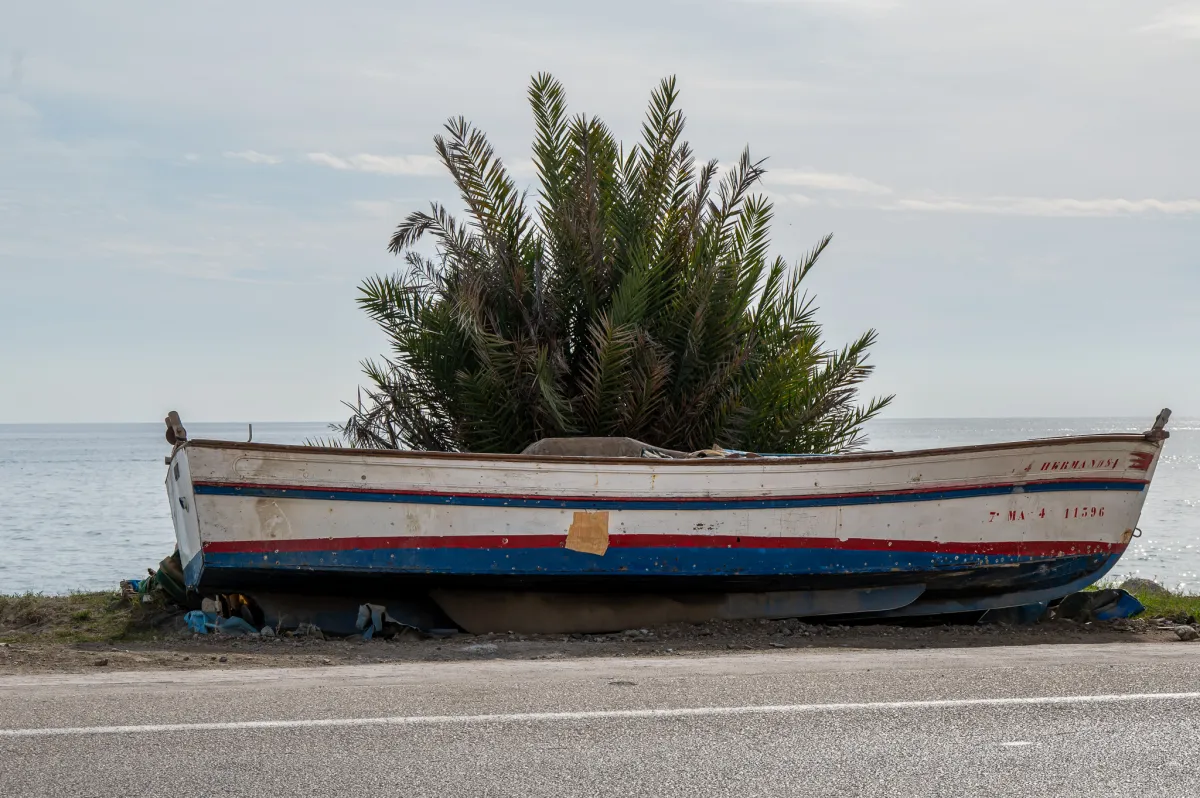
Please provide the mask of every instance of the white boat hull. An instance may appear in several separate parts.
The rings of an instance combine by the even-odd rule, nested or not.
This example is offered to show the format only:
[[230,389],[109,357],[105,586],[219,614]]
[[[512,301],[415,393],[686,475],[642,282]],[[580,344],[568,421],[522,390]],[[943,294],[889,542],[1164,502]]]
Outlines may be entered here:
[[972,597],[1075,590],[1112,568],[1134,534],[1163,442],[1152,435],[1110,435],[914,452],[820,457],[676,460],[498,456],[291,447],[209,441],[182,442],[173,454],[167,484],[188,587],[201,590],[322,581],[347,585],[385,581],[390,585],[649,590],[801,590],[924,584],[927,598],[970,604]]

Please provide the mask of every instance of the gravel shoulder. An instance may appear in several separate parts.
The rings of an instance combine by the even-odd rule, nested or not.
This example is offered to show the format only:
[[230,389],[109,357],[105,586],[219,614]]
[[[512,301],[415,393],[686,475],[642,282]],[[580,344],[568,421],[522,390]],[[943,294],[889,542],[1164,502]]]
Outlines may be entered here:
[[1158,619],[1085,623],[1057,620],[1029,626],[981,625],[897,626],[878,624],[846,626],[809,624],[795,620],[775,621],[715,622],[592,635],[459,635],[437,639],[402,637],[365,641],[360,638],[320,639],[313,637],[235,638],[185,633],[177,619],[168,619],[155,630],[117,641],[55,640],[36,635],[10,636],[0,647],[0,675],[107,670],[169,669],[173,670],[316,666],[411,662],[458,662],[478,660],[542,660],[593,657],[686,657],[730,652],[844,648],[893,650],[1094,643],[1133,645],[1168,642],[1184,646],[1169,621]]

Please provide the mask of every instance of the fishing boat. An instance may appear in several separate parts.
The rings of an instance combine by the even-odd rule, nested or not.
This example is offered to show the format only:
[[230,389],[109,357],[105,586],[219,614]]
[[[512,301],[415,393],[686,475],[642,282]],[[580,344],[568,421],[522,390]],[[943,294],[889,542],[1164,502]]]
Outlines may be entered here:
[[167,490],[187,587],[200,593],[268,591],[350,595],[427,594],[463,628],[541,631],[602,631],[638,625],[637,620],[701,620],[712,617],[897,616],[981,611],[1046,604],[1093,583],[1112,568],[1138,532],[1139,517],[1167,435],[1165,409],[1146,433],[1089,435],[903,452],[869,452],[827,456],[758,455],[718,450],[688,456],[621,438],[547,441],[517,455],[333,448],[190,439],[175,413],[168,416]]

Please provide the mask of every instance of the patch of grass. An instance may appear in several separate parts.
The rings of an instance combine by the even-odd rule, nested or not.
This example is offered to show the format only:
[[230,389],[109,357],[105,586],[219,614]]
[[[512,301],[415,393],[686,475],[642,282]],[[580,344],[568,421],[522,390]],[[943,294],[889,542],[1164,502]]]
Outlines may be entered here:
[[1160,617],[1168,618],[1183,623],[1188,617],[1200,618],[1200,596],[1175,593],[1166,596],[1143,592],[1130,591],[1147,609],[1141,616],[1149,618]]
[[[1160,617],[1182,622],[1190,617],[1200,619],[1200,595],[1193,595],[1170,590],[1166,596],[1153,591],[1139,590],[1128,591],[1143,604],[1146,609],[1138,618],[1153,618]],[[1085,589],[1089,591],[1102,589],[1119,588],[1122,583],[1110,580],[1103,580]]]
[[93,592],[54,596],[31,593],[20,595],[0,595],[0,640],[7,642],[32,642],[36,641],[69,643],[108,642],[128,638],[147,628],[147,623],[154,615],[161,614],[165,609],[157,604],[142,605],[126,599],[116,592]]

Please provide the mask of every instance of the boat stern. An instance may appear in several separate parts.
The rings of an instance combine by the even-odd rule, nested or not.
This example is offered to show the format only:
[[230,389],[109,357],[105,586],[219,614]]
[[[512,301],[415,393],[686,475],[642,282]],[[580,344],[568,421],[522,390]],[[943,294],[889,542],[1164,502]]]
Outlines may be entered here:
[[167,441],[173,445],[173,452],[166,460],[168,468],[165,483],[171,514],[187,588],[194,589],[198,587],[203,567],[203,555],[198,514],[189,463],[186,434],[176,414],[173,410],[167,419]]

